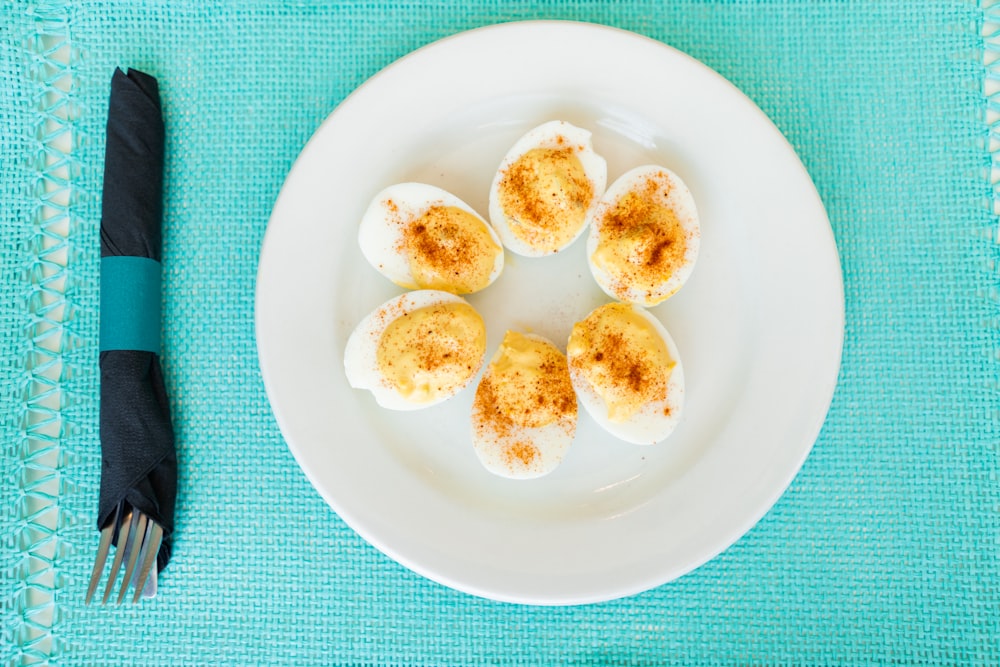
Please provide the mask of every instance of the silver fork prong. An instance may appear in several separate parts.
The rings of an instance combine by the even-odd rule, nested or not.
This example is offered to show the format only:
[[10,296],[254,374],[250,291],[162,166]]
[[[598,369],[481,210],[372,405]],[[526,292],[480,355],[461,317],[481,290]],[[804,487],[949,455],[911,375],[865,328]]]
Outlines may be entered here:
[[117,527],[118,519],[121,508],[121,503],[116,508],[113,516],[109,524],[102,529],[99,545],[85,599],[85,604],[90,604],[94,593],[95,592],[106,563],[113,535]]
[[124,574],[116,604],[120,605],[124,599],[137,563],[141,548],[142,543],[147,539],[147,527],[148,523],[147,516],[142,512],[138,512],[139,521],[134,533],[130,538],[131,543],[129,549],[128,563]]
[[157,565],[154,565],[151,569],[150,574],[143,589],[142,596],[145,599],[151,599],[156,597],[158,585],[158,576]]
[[155,521],[149,518],[149,533],[143,543],[141,558],[141,566],[138,579],[135,584],[135,592],[132,602],[136,603],[144,592],[146,580],[150,573],[151,568],[155,565],[163,534],[163,528]]
[[123,560],[125,549],[132,526],[137,520],[136,514],[130,510],[125,516],[121,523],[121,528],[119,532],[115,556],[103,596],[102,604],[106,603],[113,589],[115,581]]

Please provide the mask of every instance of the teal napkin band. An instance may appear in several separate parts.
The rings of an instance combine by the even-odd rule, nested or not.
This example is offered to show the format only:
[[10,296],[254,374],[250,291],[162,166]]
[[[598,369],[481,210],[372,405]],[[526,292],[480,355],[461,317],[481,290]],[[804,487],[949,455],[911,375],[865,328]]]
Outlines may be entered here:
[[100,351],[121,350],[133,350],[160,353],[161,310],[161,263],[149,258],[133,256],[109,256],[101,258],[100,309]]

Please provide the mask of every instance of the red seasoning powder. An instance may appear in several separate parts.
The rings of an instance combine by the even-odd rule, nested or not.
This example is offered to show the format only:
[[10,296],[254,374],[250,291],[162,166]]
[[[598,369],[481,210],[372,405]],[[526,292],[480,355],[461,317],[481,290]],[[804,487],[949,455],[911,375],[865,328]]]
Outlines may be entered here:
[[651,403],[663,401],[667,398],[668,380],[675,364],[661,336],[649,322],[628,304],[609,303],[594,310],[584,319],[574,325],[568,342],[567,351],[570,367],[582,376],[607,405],[609,421],[619,423],[625,421]]
[[[567,146],[554,148],[537,148],[527,151],[513,162],[502,174],[498,189],[500,206],[511,223],[511,232],[534,250],[545,252],[556,252],[575,238],[586,221],[586,215],[594,197],[593,184],[587,176],[577,153],[582,147]],[[557,145],[566,141],[564,137],[558,137]]]
[[673,209],[666,204],[671,186],[669,177],[663,171],[648,177],[638,186],[624,195],[595,222],[598,233],[597,247],[591,258],[594,264],[610,276],[613,290],[619,299],[628,300],[630,290],[637,290],[647,295],[647,306],[660,301],[670,295],[656,296],[664,284],[685,262],[688,242],[686,230]]
[[376,359],[381,377],[403,397],[415,403],[429,402],[454,393],[466,384],[479,369],[485,350],[486,336],[485,325],[480,315],[465,302],[446,302],[420,308],[395,317],[381,332],[376,351]]
[[[497,258],[502,249],[493,239],[485,222],[467,211],[457,207],[437,205],[429,208],[416,219],[399,222],[403,225],[402,238],[395,250],[406,257],[417,288],[442,290],[457,294],[473,293],[486,287],[490,282]],[[386,203],[393,211],[393,201]]]
[[555,423],[571,434],[575,432],[577,416],[577,398],[570,379],[566,357],[550,343],[509,330],[487,369],[475,395],[473,406],[473,427],[481,441],[493,442],[502,449],[501,456],[506,466],[513,471],[531,467],[540,461],[541,454],[536,445],[531,442],[529,429],[538,429]]

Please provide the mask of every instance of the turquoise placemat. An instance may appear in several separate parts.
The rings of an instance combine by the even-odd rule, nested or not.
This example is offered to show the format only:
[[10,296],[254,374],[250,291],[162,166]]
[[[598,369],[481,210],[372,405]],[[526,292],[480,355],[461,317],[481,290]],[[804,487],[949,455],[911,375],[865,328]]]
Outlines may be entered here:
[[[0,7],[0,467],[0,599],[4,604],[0,654],[5,664],[125,665],[252,664],[999,664],[1000,657],[1000,484],[998,460],[998,265],[983,67],[984,13],[974,1],[926,0],[905,3],[823,2],[408,2],[89,1],[7,2]],[[827,423],[806,465],[777,505],[748,535],[712,562],[677,581],[628,599],[580,608],[536,608],[489,602],[426,581],[379,554],[348,529],[315,493],[285,447],[269,409],[257,367],[252,316],[256,261],[271,207],[295,156],[321,121],[352,89],[393,60],[437,38],[493,22],[536,18],[580,19],[629,29],[675,46],[721,72],[760,105],[798,150],[828,209],[844,267],[847,323],[842,374]],[[100,459],[97,428],[98,236],[106,106],[111,72],[116,65],[140,68],[160,79],[167,130],[164,267],[165,367],[176,423],[181,481],[174,555],[154,602],[132,607],[84,607],[82,599],[98,538],[94,529]]]

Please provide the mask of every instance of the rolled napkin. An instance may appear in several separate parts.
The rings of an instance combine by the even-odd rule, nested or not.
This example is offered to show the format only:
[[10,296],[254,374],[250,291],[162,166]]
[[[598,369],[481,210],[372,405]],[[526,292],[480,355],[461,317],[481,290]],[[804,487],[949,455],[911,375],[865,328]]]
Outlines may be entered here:
[[157,79],[138,71],[116,69],[112,78],[108,117],[101,227],[100,400],[100,431],[102,464],[98,519],[99,530],[113,520],[119,502],[143,512],[162,526],[164,534],[157,560],[158,571],[164,569],[170,557],[177,484],[177,466],[173,430],[160,362],[161,236],[164,133]]

